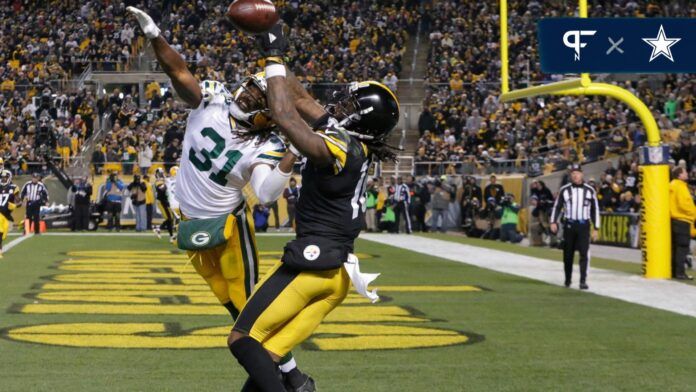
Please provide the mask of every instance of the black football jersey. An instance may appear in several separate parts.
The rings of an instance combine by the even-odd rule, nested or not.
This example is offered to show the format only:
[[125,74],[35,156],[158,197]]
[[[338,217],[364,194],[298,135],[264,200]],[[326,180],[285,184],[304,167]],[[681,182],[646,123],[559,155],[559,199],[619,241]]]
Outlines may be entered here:
[[167,193],[167,188],[166,184],[164,180],[159,180],[159,179],[155,181],[156,200],[158,200],[163,206],[168,207],[169,207],[169,201]]
[[15,208],[10,208],[11,203],[14,205],[16,202],[18,190],[17,186],[13,184],[9,184],[4,186],[0,186],[0,211],[4,216],[10,220],[12,220],[11,211]]
[[302,185],[296,211],[296,228],[298,238],[309,236],[320,236],[342,242],[352,247],[362,228],[363,216],[365,209],[365,189],[371,160],[366,146],[356,138],[349,135],[344,129],[328,129],[322,132],[317,132],[324,140],[334,158],[333,164],[325,167],[318,167],[307,160],[302,171]]

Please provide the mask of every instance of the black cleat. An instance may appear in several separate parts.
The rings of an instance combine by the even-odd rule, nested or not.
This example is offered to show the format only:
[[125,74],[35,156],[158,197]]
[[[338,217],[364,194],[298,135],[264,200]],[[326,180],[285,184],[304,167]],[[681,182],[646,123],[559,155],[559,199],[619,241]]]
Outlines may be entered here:
[[581,282],[579,286],[580,289],[583,290],[588,290],[589,288],[589,287],[585,282]]
[[285,387],[288,392],[316,392],[315,382],[313,378],[301,372],[296,368],[288,373],[283,373],[283,382]]
[[693,277],[689,275],[685,274],[682,274],[675,276],[674,279],[681,280],[693,280]]
[[565,280],[564,285],[566,288],[570,287],[571,283],[570,281],[566,281]]

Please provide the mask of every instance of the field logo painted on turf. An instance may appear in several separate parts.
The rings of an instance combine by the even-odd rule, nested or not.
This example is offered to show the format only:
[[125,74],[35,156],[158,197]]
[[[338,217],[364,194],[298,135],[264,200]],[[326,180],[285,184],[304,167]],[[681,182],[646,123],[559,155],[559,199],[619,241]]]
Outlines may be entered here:
[[[39,285],[40,292],[26,294],[34,303],[16,304],[9,310],[26,314],[47,315],[75,314],[74,321],[63,323],[19,326],[2,331],[2,336],[10,340],[70,347],[197,349],[223,347],[232,321],[204,281],[187,262],[185,254],[165,251],[84,251],[69,253],[69,258],[57,264],[58,274],[46,278],[46,282]],[[429,326],[430,320],[418,311],[393,304],[390,295],[401,292],[446,292],[454,294],[483,291],[476,286],[378,286],[384,302],[373,306],[368,300],[355,293],[350,293],[344,304],[332,312],[302,347],[308,349],[328,351],[401,349],[436,347],[473,343],[482,340],[483,336]],[[282,252],[260,252],[260,267],[262,274],[278,261]],[[219,324],[213,326],[185,327],[189,323],[200,320],[201,315],[221,316]],[[105,322],[93,319],[92,315],[131,315],[129,322]],[[372,255],[357,254],[363,261]],[[172,314],[177,316],[177,322],[170,322]]]

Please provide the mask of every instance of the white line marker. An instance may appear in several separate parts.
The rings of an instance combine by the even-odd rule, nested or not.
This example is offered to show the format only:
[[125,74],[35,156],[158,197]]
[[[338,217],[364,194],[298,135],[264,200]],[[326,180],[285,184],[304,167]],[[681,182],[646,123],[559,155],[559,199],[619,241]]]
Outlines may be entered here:
[[2,252],[4,253],[8,251],[22,242],[34,236],[34,234],[32,234],[25,236],[21,236],[11,241],[5,245],[3,247]]
[[[486,269],[523,277],[559,286],[563,283],[563,267],[561,263],[523,255],[424,237],[405,235],[365,234],[359,238],[404,249],[415,252],[475,266]],[[638,275],[590,267],[588,274],[589,293],[595,294],[693,317],[696,317],[696,286],[665,280],[646,279]],[[575,288],[577,286],[579,275],[576,264],[573,276]]]

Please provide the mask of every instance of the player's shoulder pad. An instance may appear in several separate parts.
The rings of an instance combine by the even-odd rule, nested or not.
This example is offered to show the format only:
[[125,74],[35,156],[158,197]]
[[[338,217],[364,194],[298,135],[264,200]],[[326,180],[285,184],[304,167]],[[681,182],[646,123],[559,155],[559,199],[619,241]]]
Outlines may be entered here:
[[205,80],[200,83],[201,93],[202,98],[200,107],[204,108],[213,103],[223,103],[221,102],[231,103],[232,97],[231,93],[227,89],[223,83],[216,81],[209,80]]
[[269,163],[274,164],[282,159],[286,151],[286,147],[282,140],[276,135],[274,134],[260,146],[258,154],[256,158],[258,160],[266,161]]

